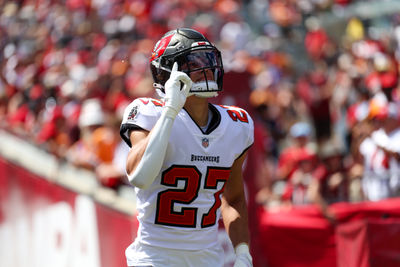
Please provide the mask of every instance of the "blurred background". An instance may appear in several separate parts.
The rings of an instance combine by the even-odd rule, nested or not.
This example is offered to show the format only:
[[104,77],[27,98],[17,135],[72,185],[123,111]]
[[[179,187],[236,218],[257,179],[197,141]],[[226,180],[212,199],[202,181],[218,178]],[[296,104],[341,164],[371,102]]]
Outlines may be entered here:
[[[156,97],[149,68],[149,58],[154,45],[166,31],[180,27],[192,28],[201,32],[222,51],[225,72],[223,93],[211,101],[221,104],[240,106],[250,113],[255,122],[255,142],[249,153],[244,172],[249,206],[249,225],[252,237],[252,250],[255,266],[400,266],[400,223],[399,219],[400,173],[400,98],[399,75],[400,45],[400,1],[394,0],[161,0],[0,0],[0,252],[1,266],[95,266],[125,266],[124,249],[136,235],[134,192],[125,179],[125,161],[128,149],[118,134],[124,108],[136,97]],[[226,236],[221,230],[221,239],[226,249],[226,266],[231,266],[233,254]]]

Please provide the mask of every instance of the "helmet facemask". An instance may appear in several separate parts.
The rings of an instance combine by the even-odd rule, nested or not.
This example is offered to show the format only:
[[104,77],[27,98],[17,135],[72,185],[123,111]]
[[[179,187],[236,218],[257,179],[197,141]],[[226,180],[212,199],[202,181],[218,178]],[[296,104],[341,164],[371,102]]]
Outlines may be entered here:
[[192,88],[189,93],[191,95],[196,95],[202,97],[210,97],[217,96],[222,87],[217,83],[222,81],[222,75],[223,75],[221,58],[219,52],[215,48],[210,50],[195,50],[188,54],[184,55],[186,61],[182,64],[181,71],[187,73],[191,78],[193,82]]

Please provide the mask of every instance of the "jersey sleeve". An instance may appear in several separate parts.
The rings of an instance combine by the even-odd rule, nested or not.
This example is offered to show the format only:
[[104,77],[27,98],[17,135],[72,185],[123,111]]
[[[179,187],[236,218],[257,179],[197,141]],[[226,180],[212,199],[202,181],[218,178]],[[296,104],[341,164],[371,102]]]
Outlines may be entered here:
[[159,117],[160,112],[162,105],[160,101],[147,98],[139,98],[131,102],[125,109],[122,122],[120,128],[120,136],[128,145],[130,148],[132,145],[129,136],[129,132],[132,130],[144,130],[149,131],[153,128]]
[[240,157],[253,145],[254,141],[254,122],[253,120],[247,111],[239,107],[234,106],[222,105],[216,105],[220,112],[225,126],[224,126],[226,133],[233,137],[235,144],[235,159]]
[[248,120],[248,124],[245,130],[245,133],[247,137],[244,145],[244,149],[242,153],[243,154],[253,145],[254,141],[254,122],[248,113],[245,111],[247,114]]

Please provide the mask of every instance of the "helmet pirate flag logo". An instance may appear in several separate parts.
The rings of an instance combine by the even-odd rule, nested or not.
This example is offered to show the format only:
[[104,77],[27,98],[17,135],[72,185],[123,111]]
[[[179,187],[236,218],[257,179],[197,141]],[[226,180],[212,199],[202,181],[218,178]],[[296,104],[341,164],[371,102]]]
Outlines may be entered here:
[[209,146],[209,139],[207,138],[203,138],[202,141],[202,145],[205,149],[206,148]]
[[150,62],[156,59],[162,55],[169,44],[173,36],[173,34],[171,34],[167,36],[158,41],[152,53],[150,60]]

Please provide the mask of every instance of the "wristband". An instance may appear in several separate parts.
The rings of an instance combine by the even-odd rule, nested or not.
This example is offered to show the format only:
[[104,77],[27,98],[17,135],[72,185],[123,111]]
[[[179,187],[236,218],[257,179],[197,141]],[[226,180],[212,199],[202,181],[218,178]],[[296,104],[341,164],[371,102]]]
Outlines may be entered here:
[[175,119],[178,113],[178,111],[172,107],[170,106],[165,106],[163,109],[162,113],[165,114],[163,115],[169,118]]
[[236,255],[241,254],[250,254],[249,249],[249,247],[247,243],[241,242],[243,243],[239,243],[235,248],[235,251]]

